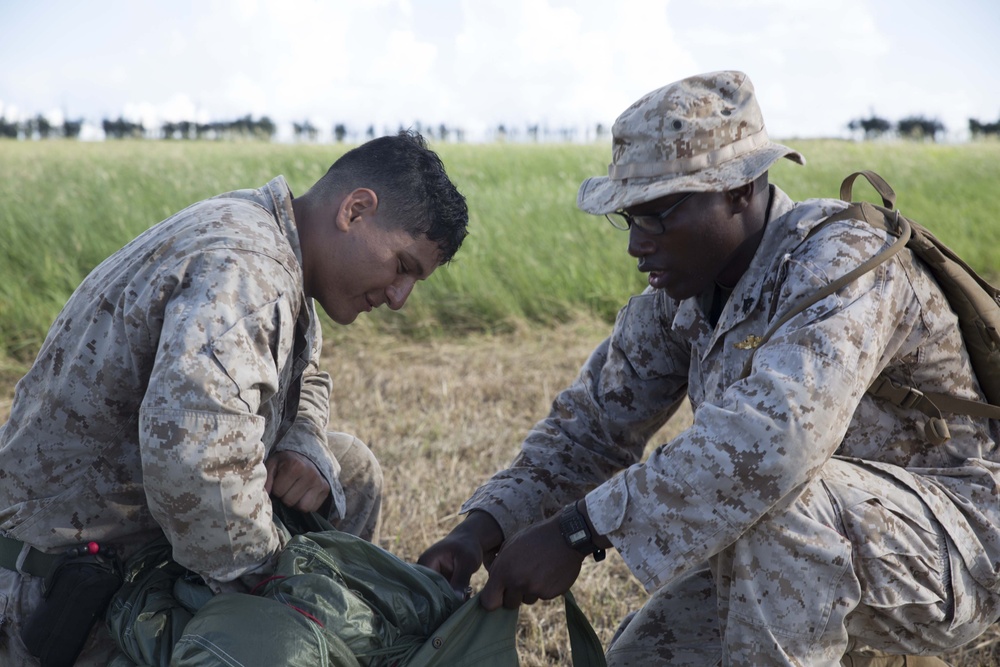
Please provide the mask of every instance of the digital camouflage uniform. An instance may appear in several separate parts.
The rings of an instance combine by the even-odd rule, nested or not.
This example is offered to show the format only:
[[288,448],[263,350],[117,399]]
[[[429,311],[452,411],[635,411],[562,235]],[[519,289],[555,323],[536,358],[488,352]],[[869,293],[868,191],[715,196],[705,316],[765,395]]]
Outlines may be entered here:
[[[973,639],[1000,615],[1000,455],[996,422],[948,414],[951,440],[931,446],[924,432],[926,417],[916,410],[897,408],[865,392],[881,372],[909,386],[982,401],[953,312],[931,276],[907,251],[787,321],[764,345],[758,343],[770,324],[888,244],[884,234],[859,221],[834,222],[806,241],[808,230],[847,205],[837,200],[793,201],[772,185],[768,222],[750,266],[729,296],[709,294],[679,302],[650,288],[622,308],[610,337],[593,352],[574,383],[556,398],[551,413],[529,432],[515,461],[475,492],[462,509],[488,511],[508,537],[583,496],[594,530],[610,539],[652,598],[621,631],[608,655],[610,665],[836,665],[871,648],[894,653],[937,653]],[[703,108],[715,91],[730,88],[723,117],[743,103],[731,88],[753,91],[744,75],[725,73],[691,84],[700,91],[678,100],[672,87],[665,98],[638,101],[616,123],[612,180],[644,176],[626,197],[600,192],[603,203],[580,207],[598,213],[688,190],[720,191],[739,186],[717,171],[708,179],[677,175],[672,191],[642,173],[678,156],[643,156],[630,174],[620,157],[645,145],[650,153],[687,147],[685,170],[714,164],[703,155],[729,140],[776,146],[753,136],[745,123],[726,131],[697,135],[708,147],[656,138],[676,110],[678,134],[710,113]],[[693,425],[642,459],[646,443],[687,396],[693,409]],[[725,301],[714,327],[708,317],[715,299]],[[751,169],[748,183],[781,153]],[[627,136],[638,125],[647,137]]]
[[[92,540],[114,545],[125,555],[164,532],[172,544],[175,561],[202,575],[215,589],[238,587],[241,575],[265,573],[284,538],[272,521],[264,461],[273,451],[297,451],[315,464],[332,490],[329,517],[346,529],[371,540],[377,525],[382,474],[370,451],[351,435],[327,432],[331,378],[317,366],[322,334],[312,302],[304,296],[300,246],[292,209],[292,196],[282,176],[258,190],[235,191],[197,203],[148,230],[100,265],[79,286],[55,322],[33,366],[17,386],[9,420],[0,430],[0,531],[49,553]],[[18,625],[38,601],[40,579],[0,568],[0,664],[30,664],[17,637]]]

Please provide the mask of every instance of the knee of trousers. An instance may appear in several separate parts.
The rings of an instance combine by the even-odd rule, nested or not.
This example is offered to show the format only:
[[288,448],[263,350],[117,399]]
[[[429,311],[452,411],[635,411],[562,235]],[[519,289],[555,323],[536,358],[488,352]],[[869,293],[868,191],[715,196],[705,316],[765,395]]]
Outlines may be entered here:
[[838,617],[857,605],[858,590],[852,568],[852,544],[841,530],[837,510],[823,482],[816,481],[806,485],[794,500],[773,510],[728,547],[711,560],[713,576],[720,598],[720,614],[728,626],[727,637],[737,640],[742,628],[750,636],[764,628],[792,642],[814,643],[827,634],[828,628],[841,624]]

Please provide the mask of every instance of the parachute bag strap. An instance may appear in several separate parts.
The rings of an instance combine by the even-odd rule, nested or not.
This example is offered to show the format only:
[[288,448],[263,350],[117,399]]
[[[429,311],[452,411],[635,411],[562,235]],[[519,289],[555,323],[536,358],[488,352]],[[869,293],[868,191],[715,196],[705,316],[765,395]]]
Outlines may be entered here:
[[847,202],[852,202],[852,187],[854,182],[858,176],[864,176],[880,195],[884,206],[889,209],[893,209],[895,206],[896,195],[894,191],[884,179],[876,173],[870,170],[862,170],[853,173],[843,180],[840,190],[840,199]]
[[[465,602],[439,627],[433,631],[424,643],[411,655],[399,663],[400,667],[516,667],[519,663],[516,643],[519,609],[501,608],[488,612],[481,606],[478,594]],[[571,593],[567,592],[564,596],[567,629],[569,635],[573,667],[607,667],[603,647],[593,628]]]
[[570,591],[567,591],[564,596],[566,619],[569,634],[574,667],[606,667],[606,660],[603,647],[592,626]]

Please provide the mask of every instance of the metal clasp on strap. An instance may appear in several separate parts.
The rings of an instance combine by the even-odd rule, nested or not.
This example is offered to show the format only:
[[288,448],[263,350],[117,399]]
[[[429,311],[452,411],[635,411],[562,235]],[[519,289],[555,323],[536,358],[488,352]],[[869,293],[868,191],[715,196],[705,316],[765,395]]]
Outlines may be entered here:
[[905,390],[905,394],[898,400],[898,406],[904,409],[919,409],[920,402],[924,399],[925,394],[916,388],[897,385],[893,383],[894,388],[898,389]]
[[933,445],[941,445],[950,438],[950,432],[939,408],[925,393],[915,388],[903,385],[883,376],[879,376],[868,389],[869,394],[885,400],[903,409],[914,409],[924,414],[929,418],[924,427],[924,434]]

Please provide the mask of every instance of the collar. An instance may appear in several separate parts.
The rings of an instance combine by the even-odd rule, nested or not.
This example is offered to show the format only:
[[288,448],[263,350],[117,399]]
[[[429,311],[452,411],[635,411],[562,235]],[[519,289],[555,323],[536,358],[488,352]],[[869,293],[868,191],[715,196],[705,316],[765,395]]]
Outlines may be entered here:
[[785,217],[795,208],[795,204],[777,185],[771,184],[765,222],[764,234],[748,268],[734,287],[721,311],[716,327],[710,327],[706,312],[702,307],[702,297],[698,296],[685,300],[679,304],[672,328],[711,336],[710,342],[703,347],[702,354],[706,355],[720,338],[755,312],[765,288],[764,281],[773,280],[774,268],[789,249],[800,242],[807,230],[800,230]]

